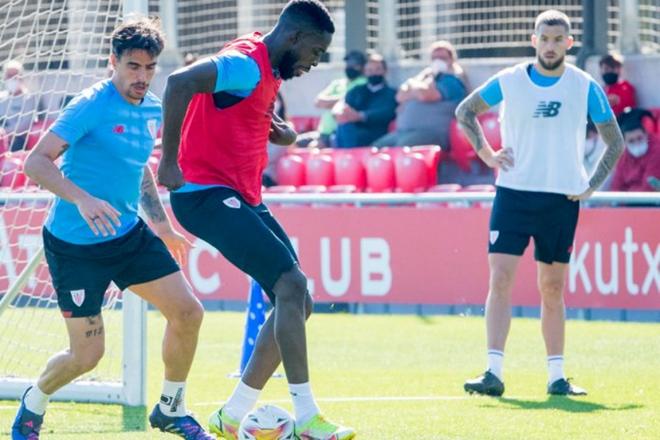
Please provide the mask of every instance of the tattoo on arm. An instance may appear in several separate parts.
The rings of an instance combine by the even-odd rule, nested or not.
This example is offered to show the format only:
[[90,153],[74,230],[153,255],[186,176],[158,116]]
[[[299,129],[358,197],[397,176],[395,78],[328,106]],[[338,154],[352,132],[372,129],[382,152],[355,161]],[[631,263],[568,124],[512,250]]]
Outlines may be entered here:
[[460,103],[455,112],[459,125],[466,135],[474,149],[478,152],[488,144],[481,127],[477,119],[477,116],[487,111],[490,107],[477,92],[479,91],[474,91],[464,100]]
[[88,338],[95,336],[100,336],[103,334],[104,328],[103,326],[99,326],[99,327],[89,330],[85,332],[85,336]]
[[618,125],[615,119],[600,124],[596,124],[597,129],[607,147],[593,174],[590,179],[589,184],[591,189],[598,189],[603,183],[614,167],[618,159],[624,150],[624,140]]
[[148,166],[145,166],[141,187],[140,204],[148,217],[153,223],[160,223],[166,221],[167,217],[164,209],[159,197],[158,193],[151,170]]

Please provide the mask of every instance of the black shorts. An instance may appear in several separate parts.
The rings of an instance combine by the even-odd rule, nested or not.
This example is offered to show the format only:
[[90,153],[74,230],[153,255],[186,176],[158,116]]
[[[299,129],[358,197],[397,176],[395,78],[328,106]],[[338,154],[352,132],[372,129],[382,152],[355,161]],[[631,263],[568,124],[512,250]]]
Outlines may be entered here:
[[171,206],[178,221],[187,231],[215,247],[228,261],[258,282],[273,304],[275,299],[273,291],[275,284],[282,274],[291,270],[298,262],[298,258],[288,236],[269,210],[263,203],[255,207],[248,204],[237,191],[226,187],[216,187],[192,192],[174,192],[170,194]]
[[498,186],[490,219],[489,253],[500,253],[514,255],[523,255],[531,236],[535,239],[535,260],[549,264],[554,262],[569,263],[579,214],[579,202],[570,201],[566,195],[553,193],[516,190]]
[[121,291],[130,286],[155,280],[179,271],[179,267],[161,239],[156,236],[141,219],[129,232],[120,237],[96,244],[84,245],[73,244],[56,238],[44,227],[43,236],[45,255],[62,314],[66,317],[84,317],[97,315],[101,312],[104,296],[110,282],[114,282]]

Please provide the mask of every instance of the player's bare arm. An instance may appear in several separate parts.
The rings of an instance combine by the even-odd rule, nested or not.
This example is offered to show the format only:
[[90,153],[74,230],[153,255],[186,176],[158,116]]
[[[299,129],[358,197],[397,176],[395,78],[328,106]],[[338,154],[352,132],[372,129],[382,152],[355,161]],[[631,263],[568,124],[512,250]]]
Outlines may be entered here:
[[289,123],[281,119],[277,114],[273,114],[269,136],[269,141],[277,145],[286,146],[293,144],[296,140],[298,135]]
[[480,158],[491,168],[501,168],[506,171],[513,166],[513,156],[510,149],[504,148],[496,152],[492,148],[485,137],[481,126],[477,118],[481,114],[486,112],[490,107],[479,94],[479,90],[475,90],[466,98],[460,103],[455,112],[459,126],[463,131]]
[[213,93],[215,87],[217,74],[216,66],[209,57],[174,72],[168,77],[162,103],[163,115],[163,136],[162,145],[163,153],[158,170],[158,181],[170,190],[175,190],[184,185],[183,176],[177,162],[181,128],[188,106],[194,94],[199,93]]
[[38,143],[27,158],[24,169],[25,174],[41,186],[67,201],[76,205],[81,215],[95,235],[107,236],[116,234],[113,224],[119,226],[119,212],[107,202],[94,197],[75,184],[69,179],[64,177],[54,162],[68,147],[68,143],[52,132],[48,132]]
[[575,201],[588,199],[602,184],[615,167],[617,161],[624,150],[624,140],[616,119],[612,118],[611,120],[596,125],[598,132],[606,145],[606,149],[589,181],[589,189],[580,195],[570,195],[568,198]]
[[140,201],[140,205],[148,218],[154,230],[166,245],[179,264],[184,264],[188,249],[191,245],[185,237],[174,230],[164,208],[159,196],[153,175],[149,166],[145,166],[143,177],[141,184]]

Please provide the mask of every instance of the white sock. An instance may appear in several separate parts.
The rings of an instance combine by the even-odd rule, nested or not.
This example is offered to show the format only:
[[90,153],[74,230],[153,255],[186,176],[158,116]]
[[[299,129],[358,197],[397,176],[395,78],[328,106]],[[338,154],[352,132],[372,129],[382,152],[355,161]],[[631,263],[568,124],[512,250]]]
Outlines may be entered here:
[[164,379],[163,388],[159,404],[160,408],[164,415],[171,417],[182,417],[187,414],[185,404],[185,398],[186,382],[172,382]]
[[235,388],[233,393],[229,399],[224,405],[223,410],[225,412],[234,420],[241,421],[244,417],[255,405],[262,390],[255,389],[247,385],[241,380],[240,380]]
[[565,378],[563,367],[564,360],[563,355],[552,355],[547,357],[549,380],[549,384],[561,379]]
[[307,421],[320,412],[320,410],[314,399],[309,381],[308,383],[296,384],[289,384],[289,390],[292,397],[296,421],[296,423],[301,424]]
[[44,414],[51,395],[43,393],[36,383],[27,393],[24,399],[25,407],[30,411],[38,415],[42,415]]
[[487,359],[488,357],[488,362],[487,369],[501,380],[503,380],[502,372],[503,364],[504,352],[499,350],[489,349]]

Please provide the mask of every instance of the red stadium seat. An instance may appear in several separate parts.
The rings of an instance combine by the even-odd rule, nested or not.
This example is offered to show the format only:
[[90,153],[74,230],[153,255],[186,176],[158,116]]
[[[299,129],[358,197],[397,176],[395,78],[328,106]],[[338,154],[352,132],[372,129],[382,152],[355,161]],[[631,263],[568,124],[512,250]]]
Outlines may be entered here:
[[292,123],[296,132],[298,133],[302,133],[316,130],[319,122],[319,117],[315,116],[288,116],[288,121]]
[[[450,124],[449,137],[450,147],[450,152],[449,156],[465,171],[470,171],[470,162],[477,157],[475,151],[467,138],[458,125],[455,119]],[[484,132],[484,134],[489,143],[494,150],[499,150],[502,146],[499,121],[499,117],[496,113],[490,112],[482,115],[478,118]]]
[[23,167],[25,156],[22,152],[17,152],[6,155],[4,162],[2,164],[2,168],[0,172],[0,187],[15,189],[24,189],[28,184],[28,178],[23,172]]
[[327,191],[329,193],[355,193],[359,191],[355,185],[345,184],[341,184],[339,185],[334,185],[328,188]]
[[297,188],[297,193],[308,193],[306,194],[315,193],[323,193],[327,191],[327,186],[323,185],[313,185],[309,184],[311,185],[303,185]]
[[655,120],[655,131],[653,131],[657,134],[660,134],[660,108],[649,108],[648,110],[652,113]]
[[462,187],[460,184],[440,184],[430,187],[426,192],[439,193],[452,192],[456,192],[461,191]]
[[295,154],[287,154],[279,159],[276,165],[276,170],[277,182],[281,185],[287,185],[300,186],[305,184],[305,164],[303,158]]
[[335,174],[333,161],[333,157],[329,154],[320,153],[310,155],[306,165],[306,183],[309,185],[319,185],[330,186],[335,184]]
[[293,193],[296,191],[296,187],[292,185],[273,185],[275,186],[267,187],[265,190],[266,193],[282,194]]
[[371,192],[392,192],[396,186],[394,165],[391,156],[385,153],[378,153],[367,158],[366,168],[367,182],[367,189]]
[[438,145],[424,145],[422,146],[415,146],[411,148],[412,152],[422,154],[426,163],[428,171],[428,182],[427,186],[432,186],[436,184],[438,180],[438,169],[439,164],[442,159],[442,148]]
[[338,149],[333,152],[334,160],[334,167],[335,183],[338,185],[352,185],[356,187],[358,191],[362,191],[366,186],[366,179],[365,160],[371,153],[361,149]]
[[423,192],[428,186],[428,172],[426,162],[423,155],[419,153],[406,152],[408,153],[398,155],[395,160],[395,172],[397,187],[398,190],[404,192]]

